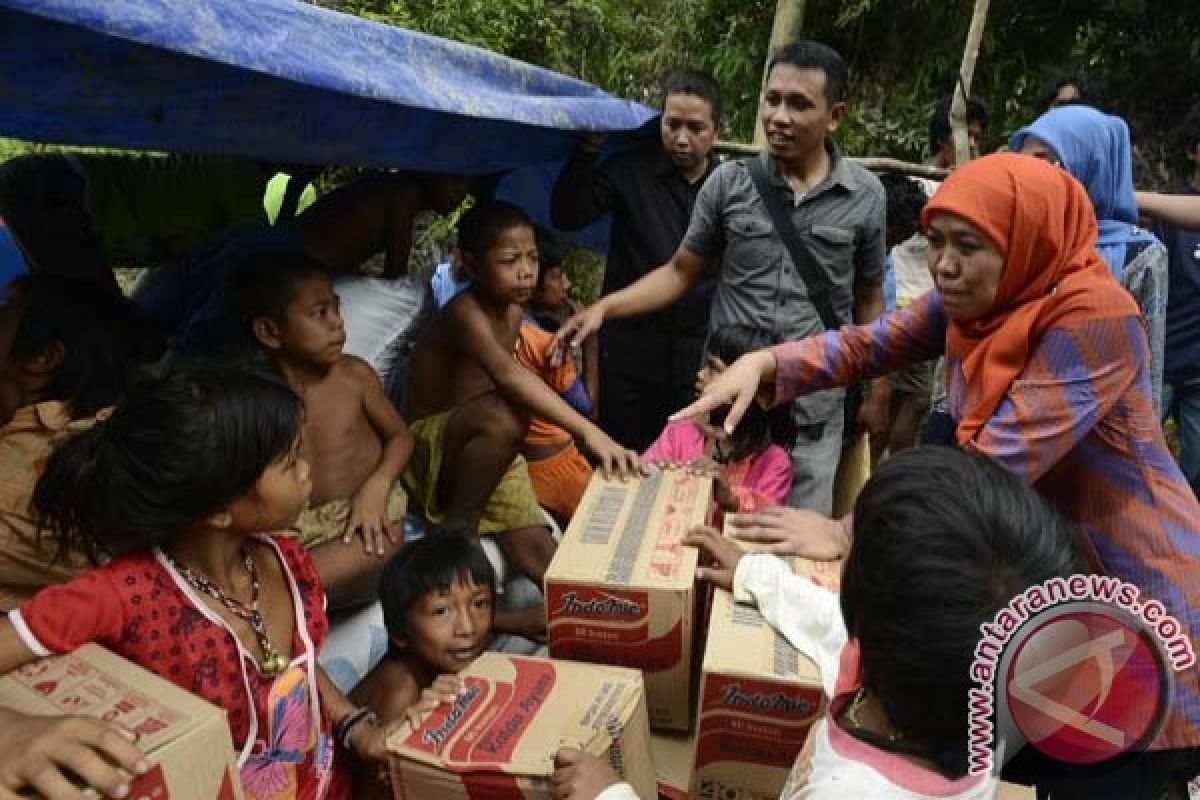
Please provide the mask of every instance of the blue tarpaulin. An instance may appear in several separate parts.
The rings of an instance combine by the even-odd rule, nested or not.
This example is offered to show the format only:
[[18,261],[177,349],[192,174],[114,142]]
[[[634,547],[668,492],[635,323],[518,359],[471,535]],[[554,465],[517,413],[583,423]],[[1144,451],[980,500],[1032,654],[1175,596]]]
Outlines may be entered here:
[[615,98],[584,82],[474,47],[357,18],[293,0],[0,0],[0,135],[44,142],[248,156],[277,161],[392,167],[479,175],[562,160],[583,131],[636,132],[647,129],[656,112],[640,104]]

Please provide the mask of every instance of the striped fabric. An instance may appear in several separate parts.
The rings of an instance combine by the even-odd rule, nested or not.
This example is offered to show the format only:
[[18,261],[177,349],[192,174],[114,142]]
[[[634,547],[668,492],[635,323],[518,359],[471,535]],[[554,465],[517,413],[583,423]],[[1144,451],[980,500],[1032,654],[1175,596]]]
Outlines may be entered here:
[[[1168,451],[1151,401],[1148,347],[1140,319],[1131,317],[1087,321],[1071,328],[1053,328],[1038,341],[1028,363],[994,413],[967,446],[989,456],[1036,488],[1081,534],[1096,567],[1139,586],[1143,603],[1155,598],[1185,627],[1195,648],[1200,647],[1200,507]],[[947,322],[935,291],[867,326],[855,326],[773,348],[778,364],[774,399],[779,402],[800,394],[849,383],[858,376],[874,377],[943,353]],[[1153,749],[1200,747],[1200,670],[1194,668],[1175,674],[1175,692],[1167,725]],[[946,369],[949,413],[958,418],[971,396],[958,364],[950,359]]]

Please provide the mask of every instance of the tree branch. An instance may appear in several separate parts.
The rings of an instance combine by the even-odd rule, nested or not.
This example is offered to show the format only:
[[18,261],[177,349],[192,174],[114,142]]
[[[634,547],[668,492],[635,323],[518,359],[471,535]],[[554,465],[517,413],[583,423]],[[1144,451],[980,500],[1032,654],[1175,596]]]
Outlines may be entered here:
[[961,165],[967,163],[971,158],[968,133],[967,108],[967,99],[970,95],[973,74],[986,22],[989,4],[989,0],[975,0],[974,10],[965,46],[960,71],[960,83],[955,87],[950,113],[950,121],[955,151],[955,163]]
[[[913,163],[888,157],[848,157],[848,159],[857,163],[874,172],[887,172],[939,180],[944,179],[948,174],[949,170],[929,165]],[[715,150],[722,153],[740,156],[756,155],[762,148],[756,145],[724,140],[716,142]]]

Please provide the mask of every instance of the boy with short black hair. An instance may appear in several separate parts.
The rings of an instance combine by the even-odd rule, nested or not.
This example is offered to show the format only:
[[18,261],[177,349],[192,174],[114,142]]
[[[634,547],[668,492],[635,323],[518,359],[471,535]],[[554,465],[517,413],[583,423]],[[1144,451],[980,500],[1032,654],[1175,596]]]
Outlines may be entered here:
[[[412,438],[402,417],[388,398],[377,375],[367,363],[342,351],[347,336],[328,274],[300,250],[280,250],[255,257],[233,276],[228,290],[232,308],[242,328],[274,364],[304,401],[305,411],[302,444],[313,482],[311,505],[297,520],[296,529],[301,542],[308,548],[329,593],[332,609],[370,602],[375,596],[374,576],[382,570],[383,560],[400,546],[406,498],[397,479],[412,451]],[[363,536],[364,549],[345,546],[356,532]]]
[[531,415],[535,414],[567,430],[598,458],[606,472],[629,475],[639,471],[638,455],[622,448],[514,359],[520,326],[536,281],[538,263],[533,224],[523,211],[504,202],[473,207],[459,223],[458,240],[464,265],[473,283],[433,318],[416,343],[410,365],[406,410],[415,439],[415,450],[403,477],[414,503],[429,521],[491,535],[515,568],[539,585],[556,547],[532,488],[524,459],[517,454]]
[[401,718],[441,674],[457,674],[483,652],[490,639],[494,615],[496,587],[495,572],[477,540],[462,531],[443,530],[431,533],[406,547],[388,562],[381,577],[379,593],[389,641],[389,652],[351,694],[352,700],[375,711],[384,725]]

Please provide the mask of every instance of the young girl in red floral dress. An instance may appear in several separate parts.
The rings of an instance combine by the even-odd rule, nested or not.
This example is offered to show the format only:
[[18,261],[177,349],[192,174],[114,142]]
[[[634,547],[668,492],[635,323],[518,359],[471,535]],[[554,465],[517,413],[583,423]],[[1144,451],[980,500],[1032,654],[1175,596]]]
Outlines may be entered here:
[[[355,708],[329,681],[315,659],[328,628],[321,581],[303,548],[282,534],[306,503],[311,486],[307,464],[296,454],[302,415],[301,401],[284,382],[246,367],[193,365],[172,367],[136,385],[109,418],[67,442],[51,457],[34,494],[34,508],[59,541],[107,561],[64,584],[47,587],[0,622],[0,674],[33,660],[95,642],[226,710],[247,800],[345,798],[349,787],[336,747],[350,749],[366,762],[384,762],[384,732],[367,710]],[[127,797],[132,785],[115,767],[137,774],[149,767],[130,741],[111,725],[94,720],[29,717],[3,710],[0,727],[24,729],[28,755],[7,757],[0,779],[4,789],[34,788],[46,798],[79,796],[64,776],[76,776],[109,797]]]

